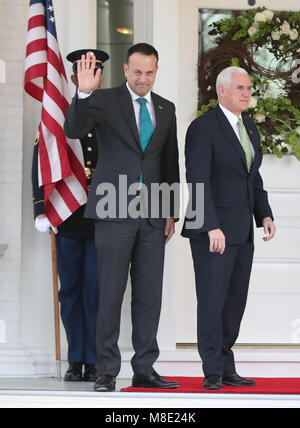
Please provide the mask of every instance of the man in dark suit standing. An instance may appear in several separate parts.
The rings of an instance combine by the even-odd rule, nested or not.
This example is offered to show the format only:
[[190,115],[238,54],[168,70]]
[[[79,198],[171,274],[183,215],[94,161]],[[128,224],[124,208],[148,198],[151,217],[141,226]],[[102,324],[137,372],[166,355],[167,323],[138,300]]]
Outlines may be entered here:
[[[94,220],[83,218],[85,205],[78,209],[57,228],[56,244],[57,248],[57,262],[60,285],[59,297],[61,310],[61,316],[66,333],[68,344],[68,357],[69,367],[64,377],[66,382],[78,382],[82,381],[95,382],[96,378],[96,329],[98,306],[98,287],[96,261],[96,250],[94,236]],[[36,228],[42,232],[48,232],[51,225],[45,213],[44,196],[44,190],[39,187],[38,170],[39,135],[37,135],[34,147],[32,169],[32,180],[34,215]],[[89,189],[92,176],[98,160],[98,147],[94,130],[90,129],[81,139],[81,143],[85,165],[86,181]],[[92,54],[96,56],[96,69],[104,69],[103,63],[109,59],[108,53],[98,50],[83,49],[69,53],[67,58],[73,65],[73,73],[70,79],[78,89],[77,70],[77,61],[81,59],[82,54]]]
[[181,235],[190,239],[195,272],[198,307],[198,349],[203,362],[203,369],[205,377],[204,389],[222,389],[222,384],[235,386],[254,385],[254,380],[241,378],[236,372],[232,348],[237,338],[246,304],[249,282],[253,259],[253,214],[258,227],[263,227],[266,234],[265,242],[274,237],[275,229],[272,212],[259,170],[262,160],[259,134],[253,122],[240,114],[248,108],[252,89],[251,81],[246,71],[237,67],[229,67],[220,73],[216,82],[219,104],[214,110],[193,121],[188,129],[186,137],[186,177],[194,192],[196,183],[204,183],[204,220],[202,226],[193,229],[192,223],[187,218]]
[[[99,376],[93,388],[97,391],[115,391],[116,377],[120,371],[121,357],[117,342],[119,336],[121,307],[130,267],[132,286],[132,340],[135,354],[132,359],[133,377],[132,383],[133,387],[158,388],[176,388],[178,383],[164,380],[153,368],[159,352],[156,336],[160,316],[165,245],[174,233],[174,218],[179,217],[173,200],[168,218],[151,216],[151,201],[151,184],[166,183],[170,185],[179,182],[178,152],[175,110],[174,104],[151,92],[158,69],[158,53],[152,46],[142,43],[133,46],[129,49],[124,71],[127,81],[121,87],[97,91],[98,83],[101,76],[100,71],[94,76],[95,57],[91,64],[84,55],[78,65],[79,90],[66,114],[65,131],[70,138],[80,138],[91,127],[95,129],[101,154],[93,178],[85,215],[96,220],[95,233],[97,251],[100,268],[99,273],[100,302],[97,335],[98,368]],[[116,208],[109,212],[104,211],[106,194],[102,186],[106,182],[114,191]],[[129,207],[134,203],[139,203],[146,215],[135,218],[128,215]],[[135,184],[139,188],[134,196],[130,190]]]

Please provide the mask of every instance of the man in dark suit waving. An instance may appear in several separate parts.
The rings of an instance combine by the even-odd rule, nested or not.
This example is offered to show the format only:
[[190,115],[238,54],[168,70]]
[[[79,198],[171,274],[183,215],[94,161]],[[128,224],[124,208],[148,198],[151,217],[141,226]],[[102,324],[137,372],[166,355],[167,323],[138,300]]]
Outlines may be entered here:
[[221,389],[223,384],[237,386],[254,385],[254,381],[240,377],[236,372],[232,348],[237,338],[246,303],[253,258],[253,214],[258,227],[263,227],[268,236],[263,239],[268,242],[274,235],[275,231],[272,212],[259,170],[262,160],[259,134],[254,124],[240,113],[248,108],[252,89],[251,81],[246,71],[237,67],[229,67],[220,73],[216,82],[219,104],[214,110],[193,121],[188,129],[186,139],[186,177],[194,192],[196,183],[204,183],[204,220],[202,226],[192,229],[191,222],[186,220],[182,234],[190,239],[195,272],[198,307],[198,349],[203,362],[203,369],[205,376],[204,389]]
[[[118,346],[121,307],[130,265],[132,285],[132,338],[135,354],[132,360],[134,375],[132,383],[133,387],[172,388],[179,386],[176,382],[168,382],[155,372],[153,365],[159,354],[156,338],[161,306],[162,285],[165,245],[174,233],[174,220],[178,215],[175,202],[171,201],[168,219],[161,215],[153,216],[151,209],[153,202],[150,192],[145,192],[155,183],[179,183],[178,153],[175,109],[174,104],[151,92],[158,69],[158,53],[152,46],[143,43],[131,46],[124,69],[127,82],[118,88],[97,90],[102,72],[94,73],[96,58],[90,59],[84,56],[78,63],[79,90],[66,114],[65,131],[70,138],[80,138],[88,129],[93,128],[97,134],[100,155],[92,182],[85,216],[96,219],[95,236],[99,265],[100,302],[97,335],[97,347],[99,376],[94,387],[96,391],[115,391],[115,380],[120,370],[121,358]],[[134,204],[142,206],[141,210],[145,215],[134,218],[128,215],[129,210]],[[131,194],[134,186],[138,189],[136,194]],[[106,211],[105,207],[111,204],[113,208]]]

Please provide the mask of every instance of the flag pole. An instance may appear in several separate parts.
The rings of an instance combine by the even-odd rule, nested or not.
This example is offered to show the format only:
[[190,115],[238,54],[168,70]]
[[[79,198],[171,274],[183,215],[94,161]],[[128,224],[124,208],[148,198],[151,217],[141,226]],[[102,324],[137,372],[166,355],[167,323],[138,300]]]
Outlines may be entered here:
[[61,379],[61,357],[60,336],[60,325],[59,304],[59,300],[58,293],[59,289],[58,284],[57,258],[56,242],[56,238],[55,234],[51,228],[51,242],[52,264],[53,287],[54,309],[55,335],[56,362],[56,370],[57,380],[60,381]]

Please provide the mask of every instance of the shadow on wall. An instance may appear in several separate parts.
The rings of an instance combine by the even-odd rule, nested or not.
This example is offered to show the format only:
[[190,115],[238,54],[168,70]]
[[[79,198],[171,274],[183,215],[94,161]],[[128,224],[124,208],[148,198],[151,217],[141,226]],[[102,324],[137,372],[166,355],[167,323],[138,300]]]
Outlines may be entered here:
[[4,60],[0,59],[0,83],[6,83],[6,65]]
[[0,319],[0,344],[5,344],[6,342],[6,325],[5,321]]

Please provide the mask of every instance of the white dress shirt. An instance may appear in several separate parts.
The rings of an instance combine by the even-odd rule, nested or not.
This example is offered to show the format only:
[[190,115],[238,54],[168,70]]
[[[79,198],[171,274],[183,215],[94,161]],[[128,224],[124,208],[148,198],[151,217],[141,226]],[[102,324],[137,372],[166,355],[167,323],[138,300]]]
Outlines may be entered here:
[[[237,125],[239,118],[243,122],[241,114],[238,118],[234,113],[233,113],[227,109],[220,103],[218,104],[225,115],[233,129],[239,140],[241,143],[241,141]],[[255,151],[254,149],[250,137],[249,140],[252,152],[253,158],[253,160],[255,155]]]
[[[129,92],[131,96],[132,101],[136,120],[137,126],[139,132],[140,134],[140,122],[139,117],[140,109],[140,105],[137,99],[143,97],[141,97],[133,92],[130,88],[127,81],[126,81],[126,85]],[[156,126],[156,122],[155,111],[151,95],[151,91],[150,91],[142,98],[145,98],[147,102],[146,103],[147,109],[148,109],[153,128],[153,132]],[[78,88],[78,97],[79,99],[83,99],[89,97],[91,93],[87,94],[80,92]]]
[[147,102],[146,103],[147,109],[148,109],[153,128],[153,132],[156,126],[156,120],[154,107],[151,95],[151,91],[150,91],[143,97],[141,97],[133,92],[126,81],[126,85],[129,92],[131,96],[135,114],[136,121],[139,133],[140,133],[140,122],[139,120],[140,106],[139,102],[136,100],[139,98],[145,98]]

